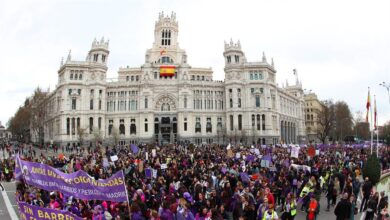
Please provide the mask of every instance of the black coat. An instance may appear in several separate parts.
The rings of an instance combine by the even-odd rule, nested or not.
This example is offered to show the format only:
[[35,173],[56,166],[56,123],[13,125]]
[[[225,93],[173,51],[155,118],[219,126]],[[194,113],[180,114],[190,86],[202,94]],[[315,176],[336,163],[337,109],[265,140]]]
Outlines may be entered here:
[[346,220],[350,218],[351,208],[351,203],[347,200],[346,199],[342,199],[337,205],[334,211],[334,213],[336,216],[337,217],[336,220]]

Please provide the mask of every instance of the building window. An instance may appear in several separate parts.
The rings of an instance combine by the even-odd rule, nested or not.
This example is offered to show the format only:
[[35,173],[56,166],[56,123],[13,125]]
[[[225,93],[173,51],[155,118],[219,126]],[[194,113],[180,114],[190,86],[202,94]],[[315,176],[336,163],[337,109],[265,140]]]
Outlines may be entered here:
[[79,80],[82,80],[82,75],[84,75],[80,73],[79,76]]
[[72,91],[72,89],[68,89],[68,95],[71,95]]
[[105,62],[106,56],[107,55],[102,55],[102,62]]
[[131,119],[130,132],[130,134],[136,134],[136,130],[135,119]]
[[145,98],[144,103],[145,109],[149,108],[148,107],[148,98]]
[[255,116],[253,113],[251,117],[252,121],[252,126],[254,129],[255,125]]
[[233,131],[234,122],[233,119],[233,115],[230,115],[230,130]]
[[220,130],[222,129],[222,119],[223,118],[219,117],[217,119],[217,129]]
[[265,114],[263,114],[262,117],[262,130],[265,130]]
[[238,130],[240,130],[241,132],[242,128],[242,115],[238,115]]
[[211,133],[212,131],[212,129],[211,118],[207,118],[206,131],[207,132]]
[[253,73],[250,73],[250,80],[253,80]]
[[201,125],[200,118],[198,117],[196,118],[195,131],[196,133],[200,133],[201,131]]
[[229,101],[230,105],[230,108],[233,108],[233,101],[231,97]]
[[72,122],[71,120],[72,125],[71,123],[72,129],[72,135],[75,135],[76,131],[75,122],[75,118],[72,118]]
[[76,123],[78,124],[76,125],[78,130],[80,129],[80,118],[78,116],[77,121]]
[[78,95],[81,95],[81,89],[78,89]]
[[255,96],[255,101],[256,107],[260,107],[260,96],[256,95],[258,96]]
[[93,57],[93,61],[96,62],[98,61],[98,54],[94,54]]
[[90,110],[93,110],[93,99],[91,99],[90,102]]
[[72,101],[72,110],[76,110],[76,98],[73,98]]
[[109,120],[108,133],[110,136],[112,134],[113,122],[113,120]]
[[72,81],[73,77],[73,73],[70,74],[70,78]]
[[184,100],[184,108],[187,108],[187,97],[185,97]]
[[102,108],[102,102],[103,101],[99,100],[99,107],[98,105],[100,111]]
[[227,63],[231,63],[231,56],[227,56]]
[[187,131],[187,122],[184,122],[184,131]]
[[162,32],[162,36],[161,40],[162,38],[161,42],[162,46],[170,46],[171,40],[171,31],[169,30],[163,30]]
[[241,98],[238,98],[238,108],[241,108]]
[[129,81],[129,76],[126,76],[126,81]]
[[119,131],[121,135],[125,135],[125,130],[124,119],[120,119],[120,122]]
[[257,120],[257,130],[260,130],[260,115],[259,114],[256,116]]
[[70,135],[70,120],[68,117],[66,120],[66,134],[69,135]]
[[101,129],[102,119],[100,116],[98,119],[98,128],[100,132]]
[[239,63],[239,56],[237,55],[233,56],[235,57],[235,62],[238,63]]
[[91,116],[89,119],[89,133],[92,134],[93,128],[93,119]]

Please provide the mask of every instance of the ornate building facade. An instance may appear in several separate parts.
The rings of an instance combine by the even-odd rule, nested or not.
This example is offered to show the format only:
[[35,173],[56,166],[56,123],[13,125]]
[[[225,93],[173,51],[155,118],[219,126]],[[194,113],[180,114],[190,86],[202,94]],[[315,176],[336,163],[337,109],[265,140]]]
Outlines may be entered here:
[[305,109],[306,118],[305,122],[306,128],[307,138],[309,142],[313,142],[317,143],[320,142],[319,135],[321,131],[320,116],[322,113],[324,108],[324,104],[319,100],[318,99],[316,94],[311,92],[310,92],[304,95],[304,97],[306,106]]
[[109,55],[109,41],[94,41],[85,61],[74,61],[69,55],[58,71],[58,83],[54,91],[48,95],[47,109],[48,113],[45,122],[45,141],[63,144],[77,142],[81,139],[92,142],[100,139],[110,142],[117,140],[121,143],[151,142],[166,143],[180,142],[213,143],[231,142],[272,144],[281,143],[299,143],[305,135],[304,112],[305,105],[301,83],[280,89],[275,82],[276,74],[273,61],[269,63],[264,54],[260,62],[248,62],[239,42],[225,43],[223,55],[225,62],[225,81],[214,81],[212,68],[203,68],[193,67],[188,64],[186,52],[178,45],[178,24],[175,13],[166,17],[162,12],[155,24],[153,48],[146,50],[144,65],[133,67],[119,68],[117,80],[111,81],[106,78],[107,62]]

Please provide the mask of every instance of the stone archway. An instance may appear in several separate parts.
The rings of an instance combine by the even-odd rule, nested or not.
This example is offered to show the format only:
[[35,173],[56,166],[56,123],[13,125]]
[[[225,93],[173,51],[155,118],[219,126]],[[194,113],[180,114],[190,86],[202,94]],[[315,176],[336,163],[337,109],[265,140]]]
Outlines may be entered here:
[[158,143],[163,144],[169,143],[173,143],[177,141],[177,117],[176,112],[177,108],[176,101],[175,97],[166,94],[156,97],[155,108],[156,112],[155,113],[155,120],[154,124],[155,138]]
[[159,97],[158,98],[155,105],[155,109],[158,111],[165,112],[176,111],[176,103],[174,98],[168,95],[164,95]]

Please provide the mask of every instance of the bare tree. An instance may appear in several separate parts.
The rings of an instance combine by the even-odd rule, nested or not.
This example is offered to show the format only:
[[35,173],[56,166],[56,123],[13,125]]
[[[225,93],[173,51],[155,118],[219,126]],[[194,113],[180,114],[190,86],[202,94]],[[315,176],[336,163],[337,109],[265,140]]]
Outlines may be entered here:
[[95,127],[93,129],[92,135],[93,133],[93,137],[95,144],[96,144],[102,141],[103,137],[102,132],[99,128]]
[[24,106],[19,107],[18,109],[12,117],[8,120],[7,125],[8,128],[16,139],[20,141],[27,142],[30,140],[30,115],[31,113],[28,108],[29,102],[27,98],[24,105]]
[[34,137],[34,141],[42,144],[44,139],[44,125],[46,114],[46,110],[47,104],[46,106],[47,96],[48,92],[43,92],[41,88],[37,87],[34,92],[34,93],[29,102],[28,108],[30,112],[30,126],[31,132]]
[[318,115],[318,119],[317,134],[319,139],[324,143],[328,137],[333,126],[334,120],[334,112],[333,114],[334,109],[334,105],[332,101],[325,101],[322,109],[319,113]]
[[347,103],[343,101],[339,101],[334,104],[335,124],[335,133],[334,139],[336,139],[340,141],[344,141],[343,140],[346,135],[351,135],[353,130],[352,131],[353,125],[353,120],[351,112]]
[[81,146],[82,145],[83,145],[85,139],[88,134],[87,133],[87,128],[83,128],[79,127],[77,129],[78,140]]

